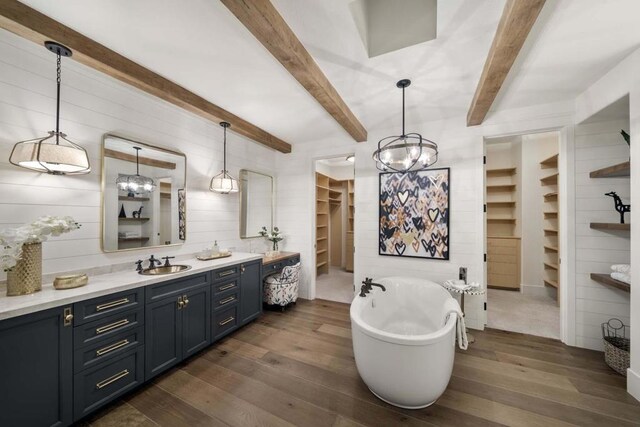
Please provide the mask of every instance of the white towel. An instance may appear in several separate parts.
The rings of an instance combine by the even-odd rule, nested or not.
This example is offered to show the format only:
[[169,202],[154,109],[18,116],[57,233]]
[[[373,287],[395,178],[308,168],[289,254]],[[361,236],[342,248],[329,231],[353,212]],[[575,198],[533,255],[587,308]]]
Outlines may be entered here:
[[465,350],[468,348],[468,341],[466,332],[466,328],[464,320],[464,316],[457,301],[453,298],[449,298],[445,303],[443,309],[443,317],[445,325],[448,320],[449,316],[453,315],[456,316],[456,333],[458,345],[460,349]]
[[627,276],[630,272],[630,265],[626,264],[616,264],[611,266],[611,270],[614,272],[627,274]]
[[630,285],[631,283],[631,278],[629,274],[627,274],[619,272],[612,272],[610,275],[613,279],[621,281]]

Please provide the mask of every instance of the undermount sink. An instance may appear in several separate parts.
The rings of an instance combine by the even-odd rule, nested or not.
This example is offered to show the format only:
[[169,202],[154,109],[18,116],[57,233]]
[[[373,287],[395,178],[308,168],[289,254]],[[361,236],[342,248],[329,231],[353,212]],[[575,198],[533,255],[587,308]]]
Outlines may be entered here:
[[151,268],[147,268],[140,271],[140,274],[145,275],[164,275],[173,274],[184,271],[190,270],[192,267],[188,265],[172,265],[170,266],[163,266]]

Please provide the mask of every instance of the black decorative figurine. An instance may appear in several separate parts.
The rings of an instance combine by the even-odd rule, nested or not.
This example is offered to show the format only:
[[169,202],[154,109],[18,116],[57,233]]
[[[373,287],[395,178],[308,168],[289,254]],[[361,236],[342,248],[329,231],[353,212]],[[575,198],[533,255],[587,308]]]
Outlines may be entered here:
[[620,223],[623,224],[625,223],[624,219],[624,215],[626,212],[630,212],[630,205],[625,205],[617,194],[616,192],[612,191],[608,193],[605,193],[606,196],[609,196],[613,198],[615,202],[615,207],[616,211],[620,213]]
[[122,203],[121,209],[119,214],[119,218],[126,218],[126,213],[124,207],[124,206]]
[[141,219],[141,215],[143,207],[142,205],[137,211],[133,211],[132,216],[133,214],[133,218]]

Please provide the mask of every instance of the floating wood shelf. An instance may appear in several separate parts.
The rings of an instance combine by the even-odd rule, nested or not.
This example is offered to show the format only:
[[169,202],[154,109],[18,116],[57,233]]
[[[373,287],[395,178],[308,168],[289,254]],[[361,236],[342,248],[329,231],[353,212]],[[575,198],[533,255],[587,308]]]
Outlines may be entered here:
[[149,239],[149,237],[134,237],[130,238],[118,238],[118,241],[121,242],[133,242],[137,241],[141,242],[148,241]]
[[630,285],[624,282],[614,279],[608,274],[591,273],[590,275],[591,279],[595,281],[604,285],[612,287],[628,292],[630,292]]
[[150,199],[151,198],[145,197],[134,197],[122,196],[118,196],[118,200],[121,201],[149,201]]
[[545,186],[550,185],[557,185],[559,175],[560,174],[556,173],[540,179],[541,185]]
[[544,212],[544,218],[547,219],[553,219],[558,218],[558,212]]
[[547,269],[558,270],[559,269],[559,265],[554,263],[546,262],[544,262],[544,266],[546,270]]
[[632,224],[606,223],[590,223],[590,228],[592,229],[618,231],[630,231],[631,225]]
[[556,280],[548,279],[543,279],[544,284],[555,288],[557,289],[558,287],[558,283]]
[[118,218],[118,221],[121,222],[137,223],[138,222],[145,222],[150,220],[150,218]]
[[515,224],[516,222],[516,218],[497,218],[493,217],[495,218],[487,218],[487,222],[496,223],[511,223]]
[[611,166],[590,172],[590,178],[605,178],[626,177],[630,177],[630,161],[629,161]]
[[549,245],[544,245],[545,252],[556,252],[556,254],[559,250],[558,247],[553,246]]
[[515,184],[508,184],[506,185],[487,185],[486,188],[488,192],[506,192],[513,191],[517,188]]
[[516,168],[503,168],[499,169],[490,169],[486,170],[487,176],[512,176],[516,174]]
[[493,201],[491,202],[487,202],[487,206],[492,207],[515,207],[517,202],[513,201]]
[[548,193],[543,196],[544,197],[544,201],[547,202],[557,201],[558,199],[558,193],[556,192],[550,192],[552,193]]
[[557,168],[558,162],[558,154],[556,154],[540,162],[540,165],[542,169],[555,168]]

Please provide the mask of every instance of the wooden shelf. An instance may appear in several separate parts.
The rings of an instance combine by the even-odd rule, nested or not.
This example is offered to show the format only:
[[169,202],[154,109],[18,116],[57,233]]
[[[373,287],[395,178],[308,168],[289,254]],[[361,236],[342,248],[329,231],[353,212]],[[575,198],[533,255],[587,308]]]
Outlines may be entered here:
[[546,262],[544,262],[544,266],[546,270],[547,269],[558,270],[559,269],[559,265],[554,263]]
[[330,188],[329,187],[329,192],[332,193],[342,194],[342,190],[338,190]]
[[319,268],[323,266],[327,265],[327,262],[321,262],[316,264],[316,268]]
[[341,203],[341,199],[339,199],[329,198],[329,202],[332,203]]
[[555,288],[557,289],[558,287],[558,283],[556,280],[548,279],[543,279],[544,284]]
[[317,250],[317,255],[319,255],[327,252],[327,250],[325,249],[321,249],[323,250]]
[[556,254],[559,250],[558,247],[553,246],[549,245],[544,245],[545,252],[556,252]]
[[543,196],[544,197],[544,201],[547,202],[557,201],[558,199],[558,193],[556,192],[550,192],[552,193],[548,193]]
[[121,201],[149,201],[150,199],[151,198],[145,197],[134,197],[122,196],[118,196],[118,200]]
[[510,223],[515,224],[516,222],[516,218],[499,218],[495,217],[493,218],[487,218],[487,222],[494,223]]
[[488,169],[486,170],[487,176],[512,176],[516,174],[516,168],[501,168],[499,169]]
[[605,178],[626,177],[630,177],[630,161],[629,161],[611,166],[593,171],[589,173],[590,178]]
[[590,228],[593,229],[603,230],[618,231],[630,231],[631,225],[632,224],[606,223],[590,223]]
[[553,219],[558,218],[558,212],[543,212],[544,218],[547,219]]
[[329,226],[327,225],[318,225],[315,227],[320,228],[324,228]]
[[492,202],[488,202],[486,203],[488,207],[515,207],[517,202],[513,201],[494,201]]
[[544,234],[547,235],[556,235],[558,234],[558,230],[552,229],[544,229]]
[[595,281],[604,285],[612,287],[628,292],[630,292],[630,285],[626,283],[612,278],[610,275],[606,274],[591,273],[590,275],[591,279]]
[[118,218],[118,221],[121,222],[137,223],[138,222],[145,222],[150,220],[150,218]]
[[507,184],[505,185],[487,185],[486,188],[488,192],[506,192],[515,191],[517,185],[513,184]]
[[325,186],[320,185],[316,185],[317,189],[330,190],[330,188]]
[[540,162],[540,165],[542,169],[555,168],[557,168],[558,160],[558,154],[556,154]]
[[327,237],[319,237],[318,236],[317,241],[327,240]]
[[540,179],[541,185],[545,186],[550,185],[557,185],[558,181],[559,173],[556,173]]
[[118,238],[118,242],[133,242],[137,241],[141,242],[148,241],[149,239],[149,237],[135,237],[133,238]]

